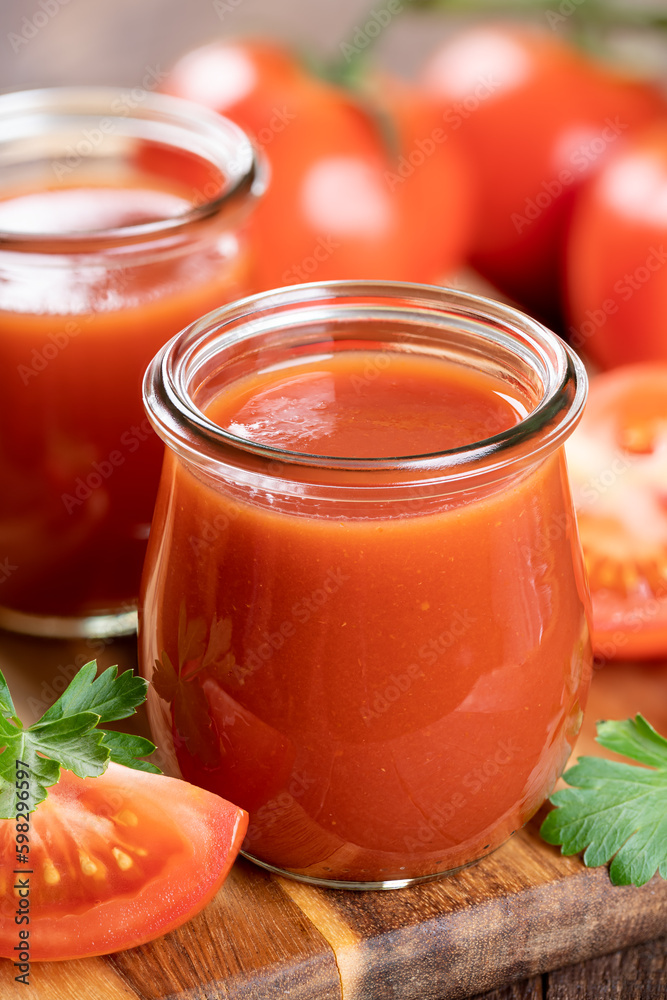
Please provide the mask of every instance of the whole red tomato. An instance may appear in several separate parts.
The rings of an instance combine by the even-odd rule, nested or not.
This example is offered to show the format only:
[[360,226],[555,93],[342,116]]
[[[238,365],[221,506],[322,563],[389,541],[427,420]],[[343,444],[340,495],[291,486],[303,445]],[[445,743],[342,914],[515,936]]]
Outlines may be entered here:
[[478,224],[473,243],[472,262],[494,284],[529,308],[547,317],[558,313],[562,245],[573,198],[578,188],[632,130],[664,110],[664,102],[655,89],[595,64],[557,38],[526,27],[483,25],[461,32],[441,46],[427,64],[421,78],[423,89],[440,100],[447,128],[459,134],[472,155],[478,177]]
[[433,282],[461,263],[466,253],[471,225],[472,192],[465,157],[443,127],[440,110],[417,91],[392,83],[383,109],[308,74],[285,50],[267,43],[223,42],[187,54],[175,67],[164,86],[168,92],[203,103],[234,120],[251,134],[269,162],[271,181],[253,216],[251,226],[254,238],[258,289],[308,281],[356,278]]
[[567,294],[572,342],[605,368],[633,361],[667,358],[667,123],[666,119],[653,125],[626,143],[582,192],[576,204],[567,246]]
[[245,42],[215,42],[188,52],[173,67],[161,89],[168,93],[179,96],[214,109],[230,118],[251,134],[259,146],[267,147],[281,130],[293,120],[293,111],[283,103],[293,101],[297,90],[307,87],[308,78],[293,55],[280,45],[269,41],[256,40]]

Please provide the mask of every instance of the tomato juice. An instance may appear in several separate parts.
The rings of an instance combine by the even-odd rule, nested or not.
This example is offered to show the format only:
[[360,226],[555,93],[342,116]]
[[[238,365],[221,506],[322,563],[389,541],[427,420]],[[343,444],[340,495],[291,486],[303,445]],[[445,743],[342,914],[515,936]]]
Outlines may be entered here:
[[[141,381],[146,365],[160,346],[198,316],[248,290],[249,260],[237,227],[220,208],[230,181],[214,157],[223,158],[227,124],[237,145],[247,140],[237,129],[216,116],[202,124],[195,113],[184,127],[180,102],[148,95],[136,117],[96,119],[80,133],[79,100],[85,110],[112,100],[107,92],[72,91],[7,96],[0,100],[0,118],[6,126],[6,163],[0,171],[0,458],[0,554],[5,570],[0,591],[1,625],[38,634],[88,634],[85,622],[97,614],[132,618],[164,447],[145,418],[141,402]],[[159,137],[168,116],[170,123],[165,143],[141,138],[142,128]],[[32,101],[47,101],[43,114],[36,113]],[[49,159],[63,145],[70,155]],[[212,207],[205,202],[207,194],[220,200]],[[31,136],[27,151],[23,149],[24,133]]]
[[[170,751],[173,770],[241,805],[251,813],[244,851],[260,863],[325,884],[368,885],[394,884],[461,868],[493,850],[530,818],[549,794],[568,757],[581,721],[591,664],[581,559],[561,448],[492,480],[434,492],[429,474],[409,472],[400,500],[389,498],[385,489],[401,481],[402,456],[425,456],[467,447],[497,435],[518,433],[536,402],[513,382],[456,362],[345,340],[242,376],[220,390],[212,385],[192,397],[206,417],[239,440],[282,451],[250,484],[172,447],[167,453],[145,572],[140,641],[144,673],[154,679],[148,710],[157,743]],[[355,488],[342,500],[336,494],[358,480],[355,461],[391,460],[374,470],[374,490]],[[317,488],[303,481],[305,455],[318,461]]]
[[[94,277],[74,267],[35,268],[28,283],[20,283],[2,296],[0,356],[0,473],[4,486],[0,494],[2,553],[14,568],[2,587],[2,603],[17,610],[44,615],[86,614],[135,601],[164,448],[145,418],[141,401],[141,379],[146,366],[159,346],[202,313],[237,295],[244,287],[243,260],[232,260],[226,268],[216,248],[158,264],[98,267]],[[149,188],[137,178],[136,186],[120,189],[85,187],[40,192],[0,201],[0,230],[11,224],[29,231],[39,222],[43,231],[53,231],[67,219],[69,228],[83,233],[101,228],[117,229],[183,213],[188,203],[177,195]]]

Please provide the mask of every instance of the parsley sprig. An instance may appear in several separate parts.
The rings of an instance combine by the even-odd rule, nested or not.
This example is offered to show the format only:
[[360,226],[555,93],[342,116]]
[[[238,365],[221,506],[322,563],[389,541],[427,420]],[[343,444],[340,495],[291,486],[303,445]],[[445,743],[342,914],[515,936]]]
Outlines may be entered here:
[[161,773],[155,765],[142,759],[157,749],[151,741],[142,737],[98,728],[99,725],[129,717],[145,699],[148,685],[146,680],[127,670],[117,677],[117,667],[110,667],[97,676],[96,661],[91,661],[82,667],[58,700],[30,728],[25,728],[18,717],[4,675],[0,672],[0,809],[0,818],[10,818],[16,814],[16,760],[31,768],[30,803],[31,810],[48,796],[47,788],[58,782],[61,766],[82,778],[102,775],[110,761],[152,773]]
[[614,885],[644,885],[659,869],[661,877],[667,878],[667,740],[652,727],[640,713],[635,718],[622,721],[605,721],[597,724],[597,742],[608,749],[640,763],[631,764],[594,757],[583,757],[562,776],[571,787],[558,791],[550,799],[557,808],[548,815],[541,827],[541,835],[549,844],[562,845],[562,854],[571,855],[584,851],[583,860],[591,868],[611,861],[610,878]]

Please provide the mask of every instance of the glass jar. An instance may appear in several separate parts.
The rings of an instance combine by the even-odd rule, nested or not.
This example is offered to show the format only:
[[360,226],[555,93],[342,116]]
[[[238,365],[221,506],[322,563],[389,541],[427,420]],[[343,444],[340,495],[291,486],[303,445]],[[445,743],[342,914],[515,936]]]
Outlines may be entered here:
[[[268,869],[324,886],[388,889],[459,870],[493,851],[533,815],[554,787],[578,733],[591,672],[586,588],[562,445],[580,417],[586,394],[586,375],[574,352],[539,323],[502,304],[464,293],[418,285],[331,282],[283,289],[250,298],[206,316],[162,348],[148,369],[143,390],[149,419],[168,447],[143,577],[139,635],[142,672],[153,681],[147,702],[152,731],[170,771],[238,803],[251,813],[243,854]],[[280,444],[279,412],[273,443],[259,443],[213,422],[206,412],[254,373],[280,378],[292,364],[354,364],[356,351],[365,352],[360,387],[415,358],[431,367],[445,361],[464,379],[484,376],[501,388],[494,398],[518,399],[524,416],[504,430],[490,417],[484,439],[443,451],[396,457],[345,458],[307,454]]]
[[261,185],[251,144],[242,131],[223,118],[187,102],[142,91],[72,88],[0,95],[0,459],[0,627],[36,635],[93,636],[130,632],[136,628],[136,600],[163,449],[143,413],[140,382],[148,362],[163,343],[202,314],[251,290],[249,257],[243,232],[245,215]]

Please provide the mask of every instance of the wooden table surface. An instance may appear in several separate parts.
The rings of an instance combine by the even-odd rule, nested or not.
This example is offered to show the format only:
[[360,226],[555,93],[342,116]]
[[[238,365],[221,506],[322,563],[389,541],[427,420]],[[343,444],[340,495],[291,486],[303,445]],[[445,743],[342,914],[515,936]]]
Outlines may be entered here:
[[[102,959],[32,966],[30,992],[14,982],[10,963],[0,961],[0,999],[75,1000],[214,1000],[263,1000],[284,995],[301,1000],[443,1000],[473,996],[490,1000],[604,1000],[614,998],[667,998],[667,936],[667,887],[659,877],[641,890],[612,888],[605,869],[586,870],[578,858],[565,859],[540,840],[535,821],[480,865],[445,880],[391,893],[359,893],[322,890],[272,876],[241,860],[212,904],[193,922],[153,944]],[[101,668],[116,662],[127,668],[135,664],[135,641],[126,638],[101,649],[101,643],[67,643],[25,639],[0,632],[0,667],[7,676],[23,721],[32,722],[53,701],[82,659],[97,656]],[[667,732],[667,663],[647,665],[607,664],[595,673],[586,719],[577,747],[577,753],[601,752],[593,740],[596,718],[622,718],[641,710],[662,732]]]

